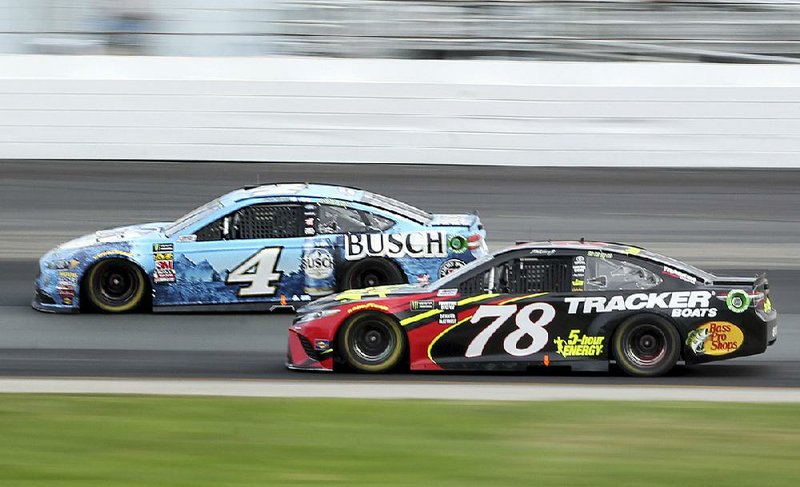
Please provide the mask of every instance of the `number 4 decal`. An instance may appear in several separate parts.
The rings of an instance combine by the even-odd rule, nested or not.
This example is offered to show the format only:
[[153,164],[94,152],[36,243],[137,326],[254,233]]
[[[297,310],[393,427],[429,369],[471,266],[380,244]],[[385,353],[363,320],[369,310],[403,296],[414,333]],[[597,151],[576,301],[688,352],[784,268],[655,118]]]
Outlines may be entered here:
[[[514,356],[526,356],[542,350],[547,343],[549,336],[544,327],[550,324],[556,315],[555,310],[551,304],[539,302],[530,304],[524,307],[516,314],[515,321],[517,329],[508,334],[503,342],[505,351]],[[491,338],[506,321],[517,312],[517,305],[482,305],[470,319],[470,323],[477,323],[484,318],[495,318],[493,322],[479,333],[469,345],[465,354],[466,358],[481,356],[487,343]],[[519,343],[524,336],[530,336],[531,342],[527,347],[519,348]],[[531,321],[531,314],[535,311],[542,311],[541,316],[535,321]]]
[[249,286],[241,286],[238,291],[239,297],[260,296],[273,296],[277,290],[275,284],[282,278],[282,272],[275,270],[282,250],[278,247],[269,247],[261,250],[234,269],[230,271],[226,280],[226,284],[249,284]]

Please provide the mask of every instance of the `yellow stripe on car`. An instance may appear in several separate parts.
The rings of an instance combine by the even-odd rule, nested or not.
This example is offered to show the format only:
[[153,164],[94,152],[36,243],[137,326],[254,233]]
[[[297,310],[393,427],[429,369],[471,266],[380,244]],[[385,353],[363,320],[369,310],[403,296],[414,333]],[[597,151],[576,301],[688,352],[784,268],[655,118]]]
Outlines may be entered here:
[[503,305],[509,303],[526,299],[539,297],[548,294],[544,292],[542,293],[536,293],[518,297],[509,299],[501,302],[498,304]]

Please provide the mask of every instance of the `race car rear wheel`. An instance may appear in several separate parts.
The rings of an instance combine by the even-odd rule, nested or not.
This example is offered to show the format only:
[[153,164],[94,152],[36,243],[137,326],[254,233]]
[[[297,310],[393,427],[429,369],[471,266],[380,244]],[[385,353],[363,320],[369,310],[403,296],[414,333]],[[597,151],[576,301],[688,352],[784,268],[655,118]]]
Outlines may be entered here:
[[391,262],[385,259],[375,258],[370,258],[357,262],[347,269],[342,280],[342,290],[353,289],[361,289],[371,287],[395,284],[401,284],[407,282],[399,268]]
[[622,323],[615,332],[613,339],[613,352],[617,362],[624,372],[633,376],[660,376],[672,369],[680,357],[680,337],[674,326],[663,318],[653,315],[645,315],[631,318]]
[[392,317],[382,313],[366,312],[355,315],[344,324],[339,334],[339,342],[337,347],[344,362],[351,368],[361,372],[378,373],[388,372],[398,366],[404,355],[406,347],[406,337],[399,323]]
[[91,268],[85,281],[86,296],[90,305],[99,310],[110,313],[119,313],[132,311],[142,306],[145,300],[147,285],[146,280],[142,272],[135,264],[123,259],[108,259],[98,263]]

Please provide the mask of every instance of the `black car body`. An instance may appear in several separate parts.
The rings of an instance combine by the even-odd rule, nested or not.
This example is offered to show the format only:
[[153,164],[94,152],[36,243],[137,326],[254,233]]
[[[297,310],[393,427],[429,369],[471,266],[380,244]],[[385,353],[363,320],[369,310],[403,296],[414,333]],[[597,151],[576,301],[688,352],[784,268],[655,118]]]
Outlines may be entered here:
[[[331,296],[301,309],[289,332],[289,367],[330,370],[337,361],[371,373],[390,369],[406,359],[411,370],[524,370],[533,366],[605,366],[615,360],[628,374],[650,376],[664,374],[679,361],[694,364],[763,353],[777,338],[777,313],[770,302],[767,277],[720,277],[674,259],[634,246],[607,242],[549,241],[519,245],[483,258],[428,286],[400,286],[353,291]],[[303,344],[322,344],[325,350],[317,350]]]

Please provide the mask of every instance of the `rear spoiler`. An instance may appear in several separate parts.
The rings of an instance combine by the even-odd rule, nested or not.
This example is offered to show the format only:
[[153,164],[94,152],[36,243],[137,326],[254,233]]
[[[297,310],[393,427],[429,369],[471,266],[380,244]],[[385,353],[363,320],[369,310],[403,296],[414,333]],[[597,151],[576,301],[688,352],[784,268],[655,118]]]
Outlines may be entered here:
[[714,277],[712,284],[716,286],[737,287],[750,287],[755,290],[765,291],[768,287],[768,281],[766,277],[766,273],[761,274],[752,278],[742,277]]

